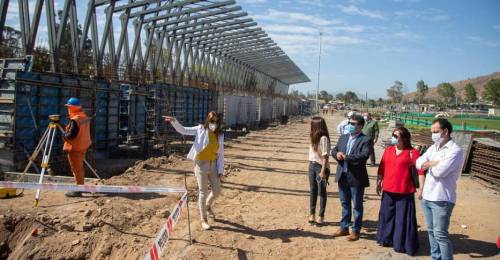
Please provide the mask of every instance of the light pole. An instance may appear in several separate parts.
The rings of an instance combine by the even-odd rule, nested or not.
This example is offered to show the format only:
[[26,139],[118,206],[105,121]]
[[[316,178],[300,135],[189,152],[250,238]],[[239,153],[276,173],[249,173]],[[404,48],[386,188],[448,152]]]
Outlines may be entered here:
[[319,35],[319,49],[318,66],[318,80],[317,84],[316,99],[316,104],[315,106],[318,113],[319,113],[319,106],[318,97],[319,93],[320,77],[321,60],[322,42],[322,32],[320,32]]

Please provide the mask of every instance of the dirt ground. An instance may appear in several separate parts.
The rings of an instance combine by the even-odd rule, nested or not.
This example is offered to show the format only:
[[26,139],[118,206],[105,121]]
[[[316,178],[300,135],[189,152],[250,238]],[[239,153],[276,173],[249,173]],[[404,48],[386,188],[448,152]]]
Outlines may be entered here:
[[[307,221],[309,195],[307,173],[308,132],[309,124],[307,120],[251,133],[246,136],[227,142],[225,152],[227,168],[223,186],[223,193],[214,206],[215,218],[210,220],[213,230],[201,231],[196,201],[196,183],[192,171],[192,162],[177,157],[152,159],[137,165],[122,175],[106,180],[104,184],[129,185],[154,185],[179,186],[184,184],[184,174],[188,172],[188,187],[190,191],[190,209],[193,244],[189,243],[187,215],[185,209],[165,252],[164,259],[398,259],[408,259],[407,255],[396,253],[391,249],[378,246],[375,241],[375,230],[380,202],[374,187],[376,167],[368,167],[372,185],[366,190],[364,224],[361,240],[349,243],[345,238],[333,238],[332,234],[338,229],[341,211],[336,184],[331,176],[325,220],[328,224],[322,227],[310,226]],[[61,192],[44,192],[39,209],[32,208],[33,191],[26,191],[23,197],[0,201],[0,259],[133,259],[142,258],[152,244],[161,224],[180,196],[171,194],[147,195],[122,195],[110,196],[94,194],[80,199],[66,199]],[[451,219],[450,236],[454,243],[456,259],[482,258],[499,259],[499,251],[494,244],[500,233],[500,195],[467,177],[461,177],[458,184],[458,200]],[[427,237],[423,216],[417,204],[420,249],[416,258],[424,259],[429,258]],[[334,128],[341,118],[337,115],[328,115],[327,120],[333,143],[338,139]],[[39,227],[39,235],[35,237],[30,235],[33,226]],[[376,151],[379,159],[383,148],[378,143]]]

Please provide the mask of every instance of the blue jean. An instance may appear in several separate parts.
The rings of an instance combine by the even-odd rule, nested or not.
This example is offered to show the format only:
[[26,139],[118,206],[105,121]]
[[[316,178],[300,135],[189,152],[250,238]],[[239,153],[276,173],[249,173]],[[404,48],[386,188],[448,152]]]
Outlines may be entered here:
[[422,207],[427,226],[431,254],[431,258],[444,260],[453,259],[453,247],[451,242],[448,237],[448,230],[452,211],[454,207],[453,203],[445,201],[432,201],[422,200]]
[[352,213],[351,202],[352,200],[354,211],[354,222],[352,226],[352,231],[356,233],[360,232],[362,226],[363,210],[363,200],[364,192],[365,188],[360,186],[349,186],[344,180],[344,178],[341,178],[338,183],[339,191],[339,197],[341,202],[342,210],[342,217],[340,225],[343,230],[348,230],[351,223]]

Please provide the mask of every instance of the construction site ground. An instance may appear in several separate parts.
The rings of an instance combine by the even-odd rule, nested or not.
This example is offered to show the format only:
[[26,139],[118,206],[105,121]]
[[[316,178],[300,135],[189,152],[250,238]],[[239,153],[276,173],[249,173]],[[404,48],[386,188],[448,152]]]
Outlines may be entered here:
[[[375,238],[380,199],[375,192],[376,167],[368,167],[371,185],[366,192],[365,200],[364,227],[359,241],[349,242],[344,238],[333,238],[332,234],[338,229],[341,211],[336,184],[332,173],[330,180],[329,193],[325,219],[327,225],[320,227],[307,224],[309,197],[309,187],[307,175],[309,121],[306,119],[255,132],[225,143],[226,170],[223,182],[223,192],[214,205],[215,218],[209,221],[213,228],[209,231],[201,231],[197,203],[197,184],[192,172],[193,163],[178,156],[154,158],[136,164],[123,174],[100,182],[111,185],[146,185],[183,186],[186,173],[190,198],[190,210],[193,244],[189,243],[188,220],[185,208],[165,250],[164,259],[408,259],[407,255],[396,253],[390,248],[377,246]],[[0,259],[141,259],[153,243],[159,229],[180,197],[180,194],[85,194],[83,198],[65,198],[63,192],[53,191],[43,192],[39,208],[33,208],[34,191],[26,190],[23,197],[0,200]],[[500,233],[500,194],[463,175],[458,182],[458,199],[451,218],[450,237],[454,245],[456,259],[484,258],[499,259],[499,250],[495,244]],[[420,246],[416,259],[429,259],[427,234],[420,205],[417,201],[417,214]],[[338,139],[334,129],[342,119],[339,114],[326,116],[333,144]],[[381,155],[383,147],[378,143],[376,147],[377,159]],[[31,236],[33,227],[38,227],[38,235]],[[387,131],[382,131],[383,137],[387,137]],[[331,168],[335,169],[336,165],[332,161]]]

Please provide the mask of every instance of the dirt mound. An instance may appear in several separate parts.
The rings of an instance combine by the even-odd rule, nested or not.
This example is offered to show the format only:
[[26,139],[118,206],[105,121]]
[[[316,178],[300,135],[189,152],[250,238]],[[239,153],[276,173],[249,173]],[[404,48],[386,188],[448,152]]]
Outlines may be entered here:
[[[169,215],[171,207],[179,200],[181,194],[86,194],[81,198],[65,198],[63,192],[51,191],[43,192],[39,208],[31,207],[34,195],[34,191],[25,191],[25,196],[1,201],[0,207],[0,259],[119,259],[142,258],[152,243],[161,225]],[[186,167],[177,165],[185,159],[178,156],[152,158],[138,162],[133,166],[126,170],[124,174],[101,181],[97,184],[116,185],[145,185],[184,186],[181,177],[170,173]],[[164,169],[163,173],[152,171]],[[35,227],[36,235],[31,234]]]

